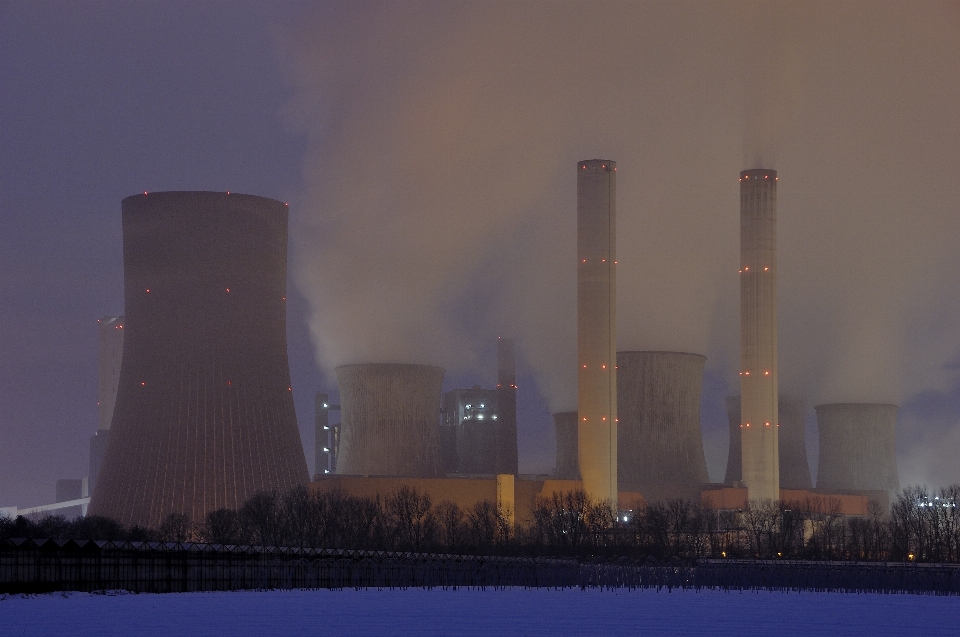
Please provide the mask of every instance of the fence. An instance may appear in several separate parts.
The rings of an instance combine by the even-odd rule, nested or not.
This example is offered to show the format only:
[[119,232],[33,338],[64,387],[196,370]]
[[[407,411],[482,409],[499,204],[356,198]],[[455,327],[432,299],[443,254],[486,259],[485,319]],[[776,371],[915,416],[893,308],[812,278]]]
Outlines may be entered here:
[[939,564],[871,563],[739,560],[703,560],[695,566],[639,566],[627,564],[583,564],[571,559],[476,556],[179,543],[36,540],[0,540],[0,593],[29,593],[67,590],[84,591],[122,589],[134,592],[176,592],[255,589],[453,587],[710,588],[728,590],[764,589],[768,590],[960,594],[960,566]]

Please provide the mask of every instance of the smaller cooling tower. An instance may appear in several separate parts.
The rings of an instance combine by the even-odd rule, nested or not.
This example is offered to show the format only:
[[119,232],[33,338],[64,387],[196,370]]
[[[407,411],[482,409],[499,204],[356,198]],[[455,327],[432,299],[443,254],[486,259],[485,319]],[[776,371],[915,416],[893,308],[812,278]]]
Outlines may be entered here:
[[700,484],[709,482],[703,448],[700,424],[700,403],[704,356],[690,353],[633,351],[617,353],[618,476],[621,483],[647,483]]
[[[784,489],[812,489],[810,473],[805,444],[805,418],[806,408],[804,402],[781,394],[778,398],[779,446],[779,463],[780,487]],[[740,422],[740,396],[730,396],[726,398],[730,437],[730,442],[725,480],[726,485],[741,481],[742,469],[742,448]]]
[[436,477],[438,473],[440,434],[439,413],[444,370],[438,367],[408,364],[361,364],[336,367],[341,407],[341,431],[336,473],[350,475],[379,475],[417,477]]
[[900,490],[895,453],[895,427],[898,408],[895,404],[841,403],[816,406],[820,451],[817,488],[827,490],[885,490],[893,492]]
[[553,413],[556,433],[557,452],[555,476],[559,479],[576,480],[580,479],[578,464],[578,412],[574,411]]

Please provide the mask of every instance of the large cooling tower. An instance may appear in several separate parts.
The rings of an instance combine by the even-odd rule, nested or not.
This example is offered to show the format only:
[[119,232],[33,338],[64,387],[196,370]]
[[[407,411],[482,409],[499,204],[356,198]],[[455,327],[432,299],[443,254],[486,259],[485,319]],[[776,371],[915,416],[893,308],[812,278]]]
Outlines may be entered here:
[[361,364],[336,367],[341,407],[341,429],[337,473],[349,475],[376,475],[418,477],[434,477],[438,475],[440,432],[439,416],[444,369],[438,367],[408,364]]
[[285,490],[309,481],[294,410],[287,357],[285,311],[287,208],[284,203],[256,196],[208,192],[160,192],[127,197],[122,203],[125,306],[124,339],[121,372],[110,437],[88,513],[109,516],[124,524],[156,528],[169,513],[187,514],[193,521],[203,521],[206,513],[223,507],[237,508],[260,490]]
[[557,452],[555,475],[558,479],[576,480],[580,478],[578,466],[578,412],[574,411],[554,413],[553,418],[555,426]]
[[895,453],[895,429],[898,406],[886,404],[842,403],[820,405],[816,407],[819,436],[819,465],[816,489],[837,490],[887,490],[893,492],[900,490]]
[[[779,439],[778,443],[780,486],[784,489],[811,489],[812,485],[805,443],[805,419],[806,407],[803,401],[780,395],[778,401]],[[726,400],[730,431],[730,442],[725,483],[730,484],[741,481],[741,453],[740,396],[729,396]]]
[[776,258],[776,171],[764,169],[744,170],[740,176],[740,235],[741,257],[740,273],[741,327],[741,371],[742,479],[748,491],[749,501],[779,500],[778,409]]
[[608,160],[579,161],[577,168],[577,253],[578,389],[578,445],[579,467],[585,493],[596,501],[609,502],[616,506],[618,499],[617,464],[617,433],[615,293],[616,287],[615,268],[616,164]]
[[700,422],[700,398],[705,357],[695,353],[630,351],[617,353],[618,473],[620,482],[700,484],[709,482],[703,447]]

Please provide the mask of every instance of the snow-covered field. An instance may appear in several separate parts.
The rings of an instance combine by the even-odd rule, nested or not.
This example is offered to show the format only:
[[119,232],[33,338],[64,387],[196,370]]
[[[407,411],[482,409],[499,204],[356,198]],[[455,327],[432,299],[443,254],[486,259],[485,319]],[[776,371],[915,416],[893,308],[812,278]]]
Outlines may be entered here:
[[515,589],[499,590],[407,590],[332,590],[119,595],[114,596],[73,593],[30,596],[0,596],[0,635],[61,636],[195,636],[408,635],[457,635],[487,637],[502,635],[555,636],[584,635],[706,635],[769,636],[773,635],[884,636],[960,636],[960,597],[855,594],[639,590],[629,591]]

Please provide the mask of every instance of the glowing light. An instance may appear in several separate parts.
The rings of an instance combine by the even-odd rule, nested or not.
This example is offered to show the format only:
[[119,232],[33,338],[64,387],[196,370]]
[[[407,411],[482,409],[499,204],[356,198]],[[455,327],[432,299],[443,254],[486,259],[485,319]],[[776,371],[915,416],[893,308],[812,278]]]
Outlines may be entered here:
[[145,382],[141,382],[140,384],[141,386],[145,386]]
[[585,364],[581,366],[584,368],[587,368],[587,365]]
[[146,196],[148,194],[147,190],[146,192],[145,190],[143,194]]
[[604,369],[606,368],[605,364],[601,366],[603,370]]
[[764,267],[764,271],[768,271],[769,269],[769,267]]
[[764,424],[769,427],[770,425],[770,423],[769,422],[765,422]]
[[286,297],[282,297],[282,301],[285,301],[286,299]]
[[746,423],[745,425],[748,429],[750,427],[750,423]]
[[228,386],[232,385],[232,382],[228,380],[227,383]]
[[765,375],[769,375],[770,373],[769,371],[765,371],[764,374]]
[[146,293],[150,293],[150,289],[146,289]]
[[588,420],[586,419],[588,418],[584,417],[581,419],[585,422]]
[[230,195],[230,191],[227,191],[226,194],[229,195]]
[[226,293],[229,293],[230,292],[230,288],[226,288]]
[[292,391],[292,388],[290,387],[287,388],[288,391]]
[[744,374],[745,375],[750,375],[750,372],[749,371],[745,371]]
[[749,267],[744,267],[744,271],[749,271]]
[[602,417],[602,421],[606,421],[606,417]]

